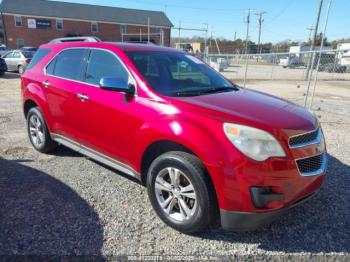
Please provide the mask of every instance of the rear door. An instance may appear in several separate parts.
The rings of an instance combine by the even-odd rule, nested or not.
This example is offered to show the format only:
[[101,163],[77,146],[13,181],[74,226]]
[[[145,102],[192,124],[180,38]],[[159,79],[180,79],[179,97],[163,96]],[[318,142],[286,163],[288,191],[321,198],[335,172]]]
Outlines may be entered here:
[[13,54],[13,62],[12,66],[13,66],[11,70],[15,70],[14,71],[18,70],[18,66],[23,64],[24,60],[25,60],[23,56],[20,52],[16,51]]
[[46,91],[46,99],[49,106],[49,112],[53,120],[51,133],[62,136],[63,136],[72,140],[78,140],[76,135],[79,129],[78,122],[78,110],[77,106],[79,101],[77,97],[77,90],[84,84],[81,82],[83,69],[86,61],[87,50],[83,48],[74,48],[72,49],[67,49],[58,54],[49,64],[46,68],[46,74],[42,84]]

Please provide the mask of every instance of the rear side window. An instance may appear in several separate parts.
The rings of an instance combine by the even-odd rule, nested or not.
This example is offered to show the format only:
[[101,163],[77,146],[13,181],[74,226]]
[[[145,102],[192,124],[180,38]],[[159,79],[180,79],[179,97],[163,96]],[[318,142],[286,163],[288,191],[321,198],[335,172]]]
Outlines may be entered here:
[[[51,49],[40,49],[34,54],[35,53],[33,52],[23,52],[24,56],[27,58],[32,57],[30,56],[34,56],[31,61],[27,67],[27,69],[31,69],[32,68],[37,64],[46,56],[51,52]],[[28,56],[25,55],[27,54]]]
[[101,50],[92,50],[90,56],[88,65],[86,73],[86,78],[85,82],[95,85],[99,85],[101,78],[107,77],[111,77],[120,78],[127,82],[128,82],[129,75],[127,71],[121,63],[116,56],[109,52]]
[[80,81],[81,79],[82,67],[83,69],[85,55],[87,50],[81,49],[70,49],[61,52],[48,66],[46,69],[46,73],[59,77],[74,80]]

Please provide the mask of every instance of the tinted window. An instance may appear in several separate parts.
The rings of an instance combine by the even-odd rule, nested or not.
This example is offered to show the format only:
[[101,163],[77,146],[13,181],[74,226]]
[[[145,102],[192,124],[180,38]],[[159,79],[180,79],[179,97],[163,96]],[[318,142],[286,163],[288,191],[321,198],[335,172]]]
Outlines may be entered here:
[[95,85],[99,85],[101,78],[108,77],[113,77],[120,78],[128,82],[129,74],[119,60],[113,54],[106,51],[98,50],[92,50],[90,56],[86,74],[86,82]]
[[50,75],[53,75],[54,74],[54,70],[56,62],[57,59],[53,59],[55,60],[52,60],[48,66],[46,68],[46,73]]
[[82,69],[84,62],[85,52],[87,52],[83,49],[70,49],[64,51],[59,54],[56,58],[55,66],[53,71],[53,75],[64,78],[75,80],[81,80],[81,75]]
[[197,58],[186,53],[172,52],[128,52],[128,54],[141,74],[153,89],[161,94],[171,96],[189,96],[200,95],[215,92],[219,92],[237,90],[233,85],[206,64]]
[[27,69],[31,69],[32,68],[37,64],[47,55],[51,52],[51,49],[39,49],[35,54],[29,65],[28,64]]

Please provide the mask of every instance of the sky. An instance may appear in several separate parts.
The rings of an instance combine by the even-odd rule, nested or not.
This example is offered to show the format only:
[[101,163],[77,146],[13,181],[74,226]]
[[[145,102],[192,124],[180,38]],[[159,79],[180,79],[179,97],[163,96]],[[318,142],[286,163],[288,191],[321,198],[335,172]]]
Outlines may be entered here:
[[[257,42],[258,34],[257,12],[267,12],[263,15],[264,19],[262,30],[262,42],[277,42],[286,40],[301,41],[306,41],[309,36],[309,32],[307,28],[315,24],[317,9],[320,0],[194,0],[104,0],[63,0],[67,2],[91,4],[140,9],[164,11],[175,26],[177,28],[181,20],[181,27],[188,28],[205,28],[204,22],[209,24],[209,30],[213,32],[213,36],[234,39],[235,33],[237,38],[245,38],[246,32],[246,26],[244,19],[248,8],[252,9],[251,13],[250,36],[250,40]],[[333,0],[326,35],[329,40],[344,38],[350,38],[350,0]],[[326,14],[327,5],[329,0],[324,0],[319,31],[323,31]],[[204,36],[205,32],[183,31],[180,36],[191,36],[195,35]],[[172,30],[172,35],[177,37],[178,31]]]

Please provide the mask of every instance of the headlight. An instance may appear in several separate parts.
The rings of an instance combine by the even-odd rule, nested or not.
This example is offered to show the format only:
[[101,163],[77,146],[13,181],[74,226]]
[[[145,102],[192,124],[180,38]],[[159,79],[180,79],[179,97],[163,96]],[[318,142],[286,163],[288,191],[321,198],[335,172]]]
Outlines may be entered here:
[[263,161],[271,157],[282,157],[286,156],[284,150],[276,139],[270,134],[262,130],[242,125],[232,124],[228,123],[224,123],[223,128],[225,133],[227,137],[235,147],[241,151],[242,153],[251,158],[258,161]]

